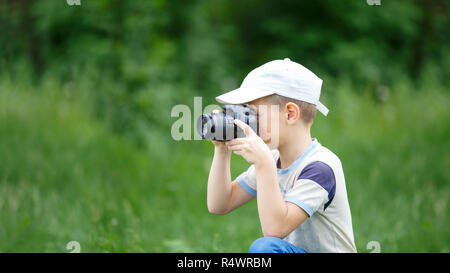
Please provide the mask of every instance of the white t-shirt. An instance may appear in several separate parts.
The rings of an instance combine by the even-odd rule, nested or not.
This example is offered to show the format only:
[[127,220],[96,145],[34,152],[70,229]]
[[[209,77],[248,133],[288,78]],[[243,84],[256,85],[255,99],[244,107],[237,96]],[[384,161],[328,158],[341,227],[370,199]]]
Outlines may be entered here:
[[[341,162],[337,156],[319,143],[317,139],[313,139],[312,144],[286,169],[277,169],[277,175],[279,187],[284,200],[295,204],[301,208],[308,214],[309,218],[283,239],[309,252],[356,252],[353,233],[350,209],[347,197],[345,180]],[[252,164],[247,170],[236,178],[241,187],[253,196],[257,197],[257,185],[255,168]],[[276,162],[280,159],[278,150],[272,150],[273,155]]]

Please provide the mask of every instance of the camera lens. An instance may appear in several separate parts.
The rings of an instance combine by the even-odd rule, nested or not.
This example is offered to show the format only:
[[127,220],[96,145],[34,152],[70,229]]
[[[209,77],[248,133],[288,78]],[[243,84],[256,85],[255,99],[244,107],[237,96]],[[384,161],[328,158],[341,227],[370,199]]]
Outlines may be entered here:
[[196,130],[199,136],[203,139],[222,141],[230,140],[234,138],[245,137],[245,133],[238,126],[234,124],[234,120],[237,119],[242,121],[251,127],[256,132],[258,132],[258,121],[256,112],[252,109],[245,105],[222,105],[224,112],[215,112],[208,114],[203,114],[197,119]]
[[208,133],[208,123],[210,123],[211,118],[209,115],[205,114],[203,114],[197,119],[196,130],[199,136],[204,139],[206,134]]
[[202,115],[202,128],[204,125],[205,124],[208,122],[208,118],[207,115]]

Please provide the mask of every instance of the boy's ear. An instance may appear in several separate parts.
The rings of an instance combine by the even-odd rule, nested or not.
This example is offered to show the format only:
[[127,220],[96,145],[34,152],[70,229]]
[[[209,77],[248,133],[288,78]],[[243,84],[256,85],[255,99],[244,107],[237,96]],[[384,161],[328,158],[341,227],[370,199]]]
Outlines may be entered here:
[[297,122],[297,121],[300,117],[300,109],[298,105],[294,103],[290,102],[286,103],[284,108],[287,122],[289,123],[287,124],[293,124]]

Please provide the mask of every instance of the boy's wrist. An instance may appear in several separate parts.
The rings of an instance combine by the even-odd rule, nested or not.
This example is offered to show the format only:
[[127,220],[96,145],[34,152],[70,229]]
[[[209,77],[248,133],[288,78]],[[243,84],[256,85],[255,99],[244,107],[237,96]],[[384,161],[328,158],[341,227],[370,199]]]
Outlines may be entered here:
[[[270,160],[268,159],[261,160],[257,162],[254,164],[256,172],[259,176],[260,177],[256,179],[258,184],[264,183],[263,184],[271,183],[275,183],[277,180],[277,175],[276,166],[275,162],[273,158],[270,158]],[[263,178],[265,179],[260,179]]]
[[231,154],[231,150],[228,149],[227,146],[223,145],[215,145],[214,152],[218,154],[230,155]]
[[265,156],[262,156],[255,162],[254,163],[256,169],[266,169],[275,168],[276,170],[275,165],[276,165],[271,153],[270,153]]

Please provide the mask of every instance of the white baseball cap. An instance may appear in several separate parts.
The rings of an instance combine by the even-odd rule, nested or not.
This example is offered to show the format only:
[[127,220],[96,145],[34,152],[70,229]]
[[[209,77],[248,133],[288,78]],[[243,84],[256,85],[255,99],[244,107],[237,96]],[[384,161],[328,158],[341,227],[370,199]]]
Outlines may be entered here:
[[219,96],[215,98],[219,103],[226,104],[242,104],[270,95],[274,94],[314,104],[321,113],[326,116],[329,111],[319,100],[321,92],[322,80],[309,70],[303,66],[290,60],[288,57],[282,60],[274,60],[260,66],[251,71],[244,79],[240,87]]

